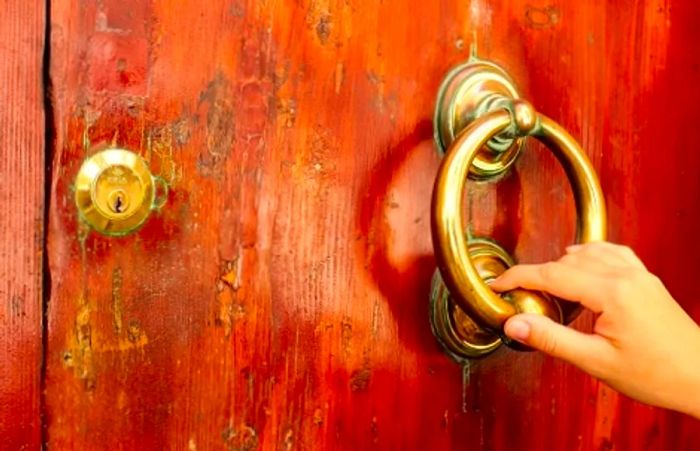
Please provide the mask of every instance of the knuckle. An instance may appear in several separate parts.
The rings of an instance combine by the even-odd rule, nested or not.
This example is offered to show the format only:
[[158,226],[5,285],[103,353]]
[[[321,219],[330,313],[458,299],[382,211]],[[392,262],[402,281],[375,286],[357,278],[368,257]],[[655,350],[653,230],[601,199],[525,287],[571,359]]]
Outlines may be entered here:
[[558,344],[556,339],[553,334],[548,332],[541,333],[539,344],[541,350],[546,353],[552,355],[556,355],[558,350]]
[[592,262],[604,260],[606,252],[609,252],[604,245],[598,242],[593,242],[587,247],[585,251],[581,252],[581,257],[587,261]]
[[589,253],[597,253],[601,252],[601,250],[605,248],[605,242],[598,241],[588,242],[585,248],[585,250]]
[[636,256],[635,252],[628,246],[624,245],[620,245],[619,248],[620,251],[628,256]]
[[539,268],[540,276],[546,282],[550,282],[556,279],[558,271],[558,267],[557,263],[553,262],[543,263]]
[[618,245],[617,244],[616,249],[620,256],[624,258],[628,261],[633,261],[637,259],[637,256],[635,252],[629,247],[625,245]]
[[566,254],[559,259],[559,262],[564,264],[568,264],[572,265],[579,261],[579,256],[576,254]]
[[622,303],[634,296],[634,292],[643,282],[643,276],[639,270],[627,268],[613,274],[614,279],[612,281],[610,289],[611,300],[618,304]]
[[617,359],[608,356],[606,352],[602,354],[592,354],[588,359],[586,363],[586,371],[590,373],[593,376],[599,379],[608,379],[613,372],[614,374],[614,369]]
[[647,273],[647,277],[649,281],[653,286],[658,287],[665,289],[665,286],[662,280],[657,276],[653,274],[649,273]]

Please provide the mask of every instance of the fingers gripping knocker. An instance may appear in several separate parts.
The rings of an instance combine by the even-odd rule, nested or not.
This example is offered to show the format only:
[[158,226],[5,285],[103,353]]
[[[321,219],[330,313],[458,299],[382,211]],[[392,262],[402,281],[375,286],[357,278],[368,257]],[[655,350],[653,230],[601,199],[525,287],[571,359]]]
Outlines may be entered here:
[[436,145],[444,155],[434,187],[432,203],[432,232],[438,269],[434,278],[431,299],[431,322],[434,333],[449,354],[458,359],[480,356],[491,352],[501,345],[503,325],[508,318],[518,313],[533,313],[545,315],[561,323],[570,322],[578,313],[577,305],[553,299],[546,294],[517,289],[500,296],[490,289],[487,283],[515,263],[504,249],[490,240],[467,240],[461,214],[462,200],[467,178],[488,179],[497,177],[505,172],[519,155],[526,137],[532,136],[546,144],[563,166],[573,189],[577,213],[577,243],[604,240],[606,235],[606,213],[601,189],[592,165],[578,143],[559,125],[547,117],[535,111],[529,103],[521,99],[508,75],[499,66],[480,60],[473,60],[449,72],[438,93],[434,124]]

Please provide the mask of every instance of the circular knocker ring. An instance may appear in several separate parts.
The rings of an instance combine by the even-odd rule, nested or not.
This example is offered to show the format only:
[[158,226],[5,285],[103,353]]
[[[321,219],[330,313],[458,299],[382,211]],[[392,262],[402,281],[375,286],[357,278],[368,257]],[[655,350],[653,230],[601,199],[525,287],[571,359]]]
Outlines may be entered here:
[[[484,92],[484,73],[480,71],[481,112],[471,119],[448,146],[434,185],[432,204],[432,235],[439,272],[434,283],[431,317],[434,332],[443,345],[456,357],[473,357],[491,352],[500,345],[503,326],[508,318],[518,313],[533,313],[545,315],[560,323],[569,323],[578,313],[577,304],[559,301],[544,294],[519,289],[500,295],[489,288],[488,282],[514,263],[505,251],[493,242],[482,240],[468,241],[462,219],[462,202],[468,176],[475,178],[493,177],[506,170],[518,154],[524,137],[533,136],[542,142],[553,152],[564,168],[574,193],[577,216],[577,243],[605,240],[606,234],[606,212],[601,188],[593,168],[585,153],[571,135],[554,121],[535,111],[529,103],[513,96],[514,88],[509,86],[510,93]],[[500,155],[511,152],[510,161],[501,163],[501,170],[490,174],[474,173],[475,163],[496,152],[491,146],[495,142],[506,143]],[[507,75],[498,67],[489,63],[477,62],[483,67],[507,81]],[[469,84],[469,76],[458,80],[462,87]],[[462,67],[462,71],[473,70],[473,62]],[[448,101],[454,115],[455,98]],[[462,95],[474,95],[467,89],[462,89]],[[445,102],[443,85],[440,101]],[[438,111],[436,121],[441,118]]]

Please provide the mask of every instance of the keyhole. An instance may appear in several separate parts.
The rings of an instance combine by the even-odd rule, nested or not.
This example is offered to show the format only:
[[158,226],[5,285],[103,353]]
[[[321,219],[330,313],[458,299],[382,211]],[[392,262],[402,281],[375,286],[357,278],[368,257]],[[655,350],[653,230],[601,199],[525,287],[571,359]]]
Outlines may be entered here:
[[128,198],[126,194],[123,190],[119,189],[111,192],[107,200],[107,204],[113,213],[118,214],[125,213],[128,208]]
[[121,213],[123,210],[123,201],[122,197],[119,193],[116,197],[113,208],[116,213]]

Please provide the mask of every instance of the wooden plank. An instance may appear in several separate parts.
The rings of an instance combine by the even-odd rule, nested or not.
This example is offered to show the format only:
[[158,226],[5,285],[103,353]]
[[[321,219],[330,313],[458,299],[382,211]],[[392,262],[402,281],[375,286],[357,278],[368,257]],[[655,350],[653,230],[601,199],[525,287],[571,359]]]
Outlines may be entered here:
[[[52,289],[48,315],[46,402],[48,445],[57,449],[472,449],[691,449],[700,445],[700,434],[687,419],[629,402],[577,370],[536,353],[502,352],[463,369],[447,359],[436,344],[428,326],[427,301],[434,266],[429,229],[430,192],[439,160],[432,146],[431,115],[437,87],[449,68],[465,60],[475,35],[480,55],[506,66],[529,100],[580,138],[599,170],[609,204],[612,238],[635,245],[697,319],[699,314],[692,274],[700,267],[698,244],[678,237],[700,226],[700,215],[676,194],[683,192],[697,201],[698,154],[687,151],[680,137],[692,128],[700,93],[695,83],[700,55],[687,47],[700,38],[693,1],[676,0],[672,9],[662,1],[581,2],[480,1],[466,2],[198,1],[76,0],[52,3],[52,65],[57,133],[48,245]],[[539,146],[531,144],[512,175],[498,183],[471,186],[475,230],[498,240],[525,262],[555,257],[574,236],[573,201],[558,162]],[[89,232],[78,222],[70,187],[84,156],[112,143],[138,151],[170,185],[169,203],[136,234],[116,239]],[[675,102],[673,88],[684,87],[684,103]],[[669,171],[657,170],[660,148]],[[575,325],[589,329],[592,318],[585,316]],[[660,252],[657,237],[669,237]]]
[[39,449],[41,443],[40,398],[42,327],[42,274],[44,199],[44,164],[45,132],[43,105],[42,71],[45,25],[45,4],[41,1],[11,0],[4,2],[0,22],[0,127],[0,241],[0,340],[2,347],[0,354],[0,433],[2,449]]

